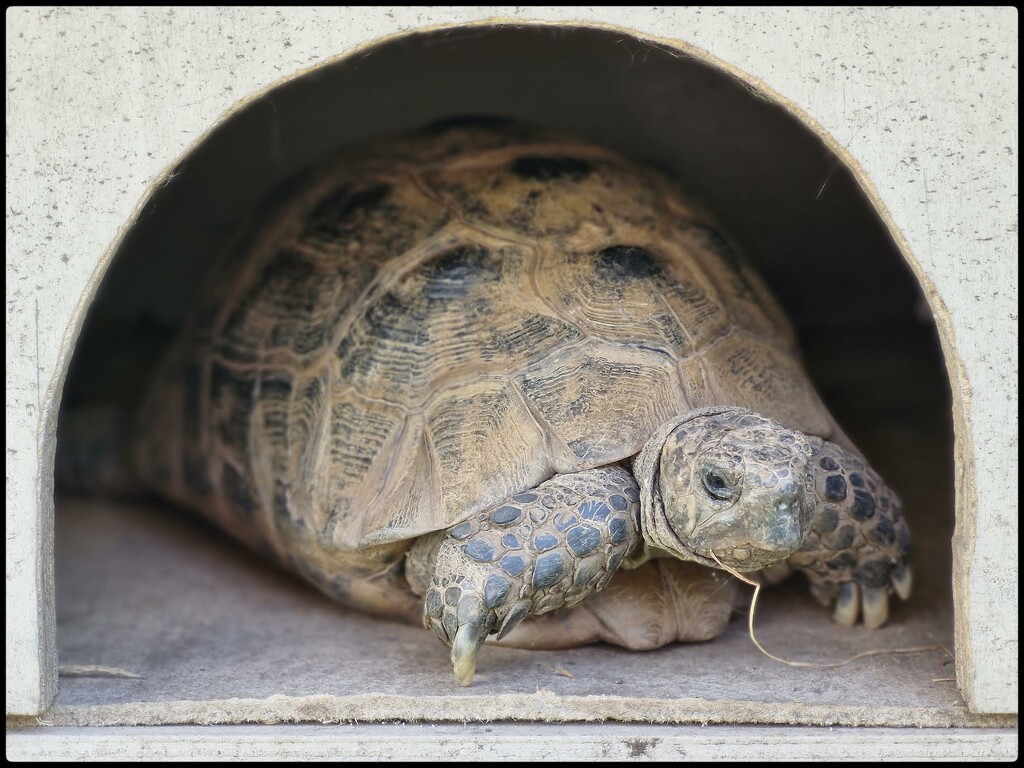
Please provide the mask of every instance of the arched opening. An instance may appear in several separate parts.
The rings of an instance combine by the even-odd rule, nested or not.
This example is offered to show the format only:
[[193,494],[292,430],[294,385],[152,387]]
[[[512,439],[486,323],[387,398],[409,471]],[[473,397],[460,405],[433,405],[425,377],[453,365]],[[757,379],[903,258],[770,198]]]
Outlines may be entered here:
[[[781,105],[725,71],[683,51],[596,28],[492,25],[416,33],[384,42],[315,69],[254,98],[211,131],[151,196],[112,259],[82,328],[64,390],[64,407],[107,399],[123,405],[136,399],[164,340],[180,321],[204,270],[235,230],[277,183],[334,150],[362,139],[402,132],[453,114],[497,114],[560,128],[669,168],[715,212],[777,295],[797,329],[811,374],[837,419],[902,496],[915,538],[916,595],[908,605],[894,607],[892,625],[874,634],[860,629],[842,635],[796,581],[769,593],[761,610],[761,639],[774,653],[794,659],[837,660],[867,648],[952,643],[951,540],[953,524],[953,445],[949,386],[935,327],[919,285],[882,220],[850,171],[820,137]],[[348,614],[298,583],[264,571],[266,566],[182,516],[130,512],[108,505],[68,506],[57,500],[58,643],[64,663],[107,665],[145,676],[149,683],[99,684],[92,678],[62,678],[59,704],[154,705],[170,701],[334,694],[333,709],[299,708],[299,719],[354,711],[344,697],[408,691],[423,698],[452,692],[444,655],[429,634]],[[471,693],[526,694],[542,686],[562,695],[615,694],[635,698],[637,710],[611,716],[674,720],[700,719],[901,724],[899,711],[924,707],[948,713],[958,700],[953,687],[936,688],[937,657],[879,657],[834,671],[795,672],[757,654],[738,620],[727,635],[711,644],[633,655],[603,647],[546,655],[492,648],[491,673]],[[196,714],[162,715],[152,707],[123,715],[121,722],[163,722]],[[475,717],[470,700],[419,717]],[[485,717],[516,717],[521,701],[510,699]],[[253,720],[257,707],[224,716]],[[750,700],[764,706],[751,715]]]

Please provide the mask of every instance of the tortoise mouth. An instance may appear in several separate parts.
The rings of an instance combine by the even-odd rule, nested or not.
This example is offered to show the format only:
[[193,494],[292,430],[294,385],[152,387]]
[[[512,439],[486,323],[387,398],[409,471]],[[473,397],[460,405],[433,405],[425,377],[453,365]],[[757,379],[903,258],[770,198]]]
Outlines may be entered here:
[[724,565],[739,572],[755,571],[785,560],[793,553],[789,551],[784,552],[759,548],[752,545],[740,545],[718,548],[690,550],[693,555],[701,562],[711,567],[720,568]]

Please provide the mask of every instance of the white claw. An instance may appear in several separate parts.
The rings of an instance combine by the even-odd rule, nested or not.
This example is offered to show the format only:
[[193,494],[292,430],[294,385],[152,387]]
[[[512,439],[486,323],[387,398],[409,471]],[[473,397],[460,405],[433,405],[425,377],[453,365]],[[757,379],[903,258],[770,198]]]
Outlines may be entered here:
[[834,618],[838,623],[848,627],[854,626],[857,620],[861,603],[859,586],[853,582],[841,584],[834,614]]
[[451,658],[454,673],[463,687],[471,684],[475,672],[477,656],[487,632],[481,633],[479,628],[470,624],[463,624],[458,629],[452,645]]
[[886,623],[889,614],[888,605],[888,593],[886,588],[863,587],[861,590],[862,594],[862,604],[864,625],[870,629],[877,629]]
[[911,595],[913,583],[913,575],[912,570],[909,565],[903,565],[894,572],[891,578],[892,583],[896,593],[902,600],[906,601]]

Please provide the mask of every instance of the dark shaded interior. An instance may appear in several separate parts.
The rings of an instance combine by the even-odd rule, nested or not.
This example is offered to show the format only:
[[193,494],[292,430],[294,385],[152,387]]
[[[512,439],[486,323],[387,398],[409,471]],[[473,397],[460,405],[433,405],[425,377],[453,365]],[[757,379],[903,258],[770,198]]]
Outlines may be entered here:
[[934,324],[917,283],[889,233],[847,169],[814,133],[780,106],[757,95],[733,76],[673,50],[608,30],[500,25],[412,34],[329,65],[268,92],[216,128],[153,194],[114,258],[84,324],[65,387],[64,407],[111,398],[126,404],[138,395],[160,348],[182,316],[202,274],[228,238],[278,182],[342,146],[371,137],[403,132],[458,113],[503,115],[556,127],[667,167],[714,212],[778,296],[796,326],[812,377],[838,420],[902,497],[914,537],[919,589],[950,593],[950,540],[953,524],[952,428],[948,382]]

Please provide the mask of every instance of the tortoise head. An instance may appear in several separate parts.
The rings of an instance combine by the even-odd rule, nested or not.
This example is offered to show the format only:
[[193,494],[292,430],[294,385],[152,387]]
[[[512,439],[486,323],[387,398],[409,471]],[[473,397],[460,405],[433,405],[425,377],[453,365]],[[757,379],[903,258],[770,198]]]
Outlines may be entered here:
[[720,407],[695,412],[659,430],[639,455],[635,469],[642,491],[642,527],[647,543],[679,557],[717,567],[715,560],[741,571],[755,570],[785,559],[799,548],[809,530],[815,502],[810,463],[811,447],[803,435],[745,409]]

